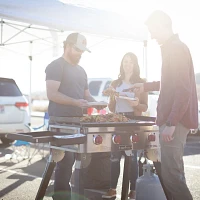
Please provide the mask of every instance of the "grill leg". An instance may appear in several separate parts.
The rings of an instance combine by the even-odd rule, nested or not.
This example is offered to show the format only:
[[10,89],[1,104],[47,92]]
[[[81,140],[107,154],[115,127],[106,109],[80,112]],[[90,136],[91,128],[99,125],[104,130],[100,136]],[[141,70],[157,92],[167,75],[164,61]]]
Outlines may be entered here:
[[82,170],[82,165],[81,154],[76,154],[75,169],[74,177],[74,181],[75,185],[74,190],[72,193],[71,198],[73,200],[82,200],[84,199],[83,195],[84,193],[84,189],[82,177],[81,177],[83,169]]
[[45,172],[44,170],[43,178],[40,185],[39,189],[36,196],[35,200],[42,200],[44,198],[45,194],[47,188],[52,175],[53,171],[55,167],[56,163],[51,160],[51,156],[50,154],[49,160],[46,165]]
[[158,176],[161,184],[164,192],[167,199],[167,200],[171,200],[173,198],[171,196],[165,187],[163,183],[163,181],[161,175],[161,163],[159,162],[153,162],[155,168]]
[[121,200],[127,200],[128,198],[129,182],[129,178],[130,164],[132,157],[130,156],[125,155],[124,167],[123,174],[122,190],[121,195]]

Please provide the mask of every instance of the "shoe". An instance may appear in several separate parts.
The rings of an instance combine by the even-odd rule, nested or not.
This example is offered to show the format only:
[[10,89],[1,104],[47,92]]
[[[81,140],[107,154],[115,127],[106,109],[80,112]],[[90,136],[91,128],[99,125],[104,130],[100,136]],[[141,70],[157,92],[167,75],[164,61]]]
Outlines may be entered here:
[[116,189],[114,189],[110,188],[106,193],[107,194],[102,195],[102,198],[109,199],[115,197],[116,197]]
[[128,198],[129,196],[129,200],[135,200],[136,196],[136,192],[133,190],[132,189],[129,193]]

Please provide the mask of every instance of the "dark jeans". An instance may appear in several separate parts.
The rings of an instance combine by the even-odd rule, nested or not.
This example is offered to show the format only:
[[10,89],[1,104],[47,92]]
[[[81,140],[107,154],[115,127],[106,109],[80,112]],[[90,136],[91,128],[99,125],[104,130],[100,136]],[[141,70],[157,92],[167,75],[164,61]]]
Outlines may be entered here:
[[[111,183],[110,187],[114,189],[116,189],[118,180],[120,173],[120,162],[122,155],[125,155],[125,152],[123,151],[117,151],[119,152],[115,152],[111,153]],[[135,149],[133,152],[132,160],[131,158],[130,175],[129,173],[130,181],[130,190],[135,190],[136,182],[136,181],[138,177],[138,169],[137,156],[137,152]]]
[[[173,140],[169,142],[165,142],[161,139],[160,138],[161,150],[161,174],[163,181],[165,187],[170,197],[170,200],[191,200],[193,199],[191,194],[186,184],[183,159],[184,147],[189,130],[179,123],[176,127],[174,134],[174,138]],[[162,134],[162,132],[166,126],[167,125],[164,125],[160,127],[160,134]]]
[[74,153],[70,152],[65,152],[65,155],[63,159],[57,163],[55,171],[55,177],[54,188],[54,192],[53,199],[56,200],[70,200],[71,198],[71,189],[69,183],[72,173],[72,167],[74,163],[75,159],[75,157]]

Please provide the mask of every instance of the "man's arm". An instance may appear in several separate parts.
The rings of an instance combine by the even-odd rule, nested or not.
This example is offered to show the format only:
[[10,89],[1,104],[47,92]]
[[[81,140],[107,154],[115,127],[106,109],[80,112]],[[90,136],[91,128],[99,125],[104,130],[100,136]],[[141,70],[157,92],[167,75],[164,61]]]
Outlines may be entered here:
[[91,95],[89,91],[89,89],[87,89],[85,90],[84,99],[87,100],[89,102],[96,102],[96,101]]
[[174,74],[175,80],[174,86],[175,88],[174,97],[174,101],[171,112],[168,118],[167,122],[174,126],[178,124],[182,118],[186,111],[188,107],[190,99],[191,84],[190,75],[191,71],[190,69],[192,66],[192,61],[189,50],[185,47],[181,46],[183,47],[177,47],[173,53],[172,57],[170,63],[171,61],[172,68],[175,69],[175,76]]
[[131,87],[132,89],[130,90],[133,90],[136,94],[139,93],[147,92],[152,91],[159,91],[160,89],[160,81],[156,81],[158,82],[152,82],[140,83],[136,83]]
[[161,90],[160,89],[160,81],[156,81],[152,82],[148,82],[144,83],[144,92],[157,91]]
[[87,101],[85,100],[80,100],[74,99],[63,94],[58,91],[58,90],[60,86],[60,82],[58,81],[50,80],[46,80],[46,87],[47,95],[48,99],[59,104],[68,105],[76,106],[81,107],[85,104],[87,104]]

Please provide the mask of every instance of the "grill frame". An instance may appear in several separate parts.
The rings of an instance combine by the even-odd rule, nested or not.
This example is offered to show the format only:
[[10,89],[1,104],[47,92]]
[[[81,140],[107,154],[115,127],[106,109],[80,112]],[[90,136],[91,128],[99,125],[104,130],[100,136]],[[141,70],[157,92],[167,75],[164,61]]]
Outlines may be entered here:
[[[127,150],[135,149],[138,150],[147,148],[154,145],[149,145],[148,139],[148,134],[154,132],[158,132],[158,129],[154,131],[155,122],[152,117],[148,117],[140,116],[126,122],[84,122],[80,121],[81,117],[55,117],[49,120],[55,122],[49,126],[50,131],[45,131],[25,133],[9,134],[8,133],[7,138],[17,140],[22,140],[27,141],[33,143],[50,143],[51,147],[57,149],[59,148],[66,151],[70,151],[78,153],[86,153],[105,152],[109,152]],[[112,137],[116,134],[122,136],[122,144],[113,144]],[[94,137],[98,136],[99,134],[103,139],[103,143],[99,145],[94,144],[93,141]],[[137,143],[132,143],[130,140],[131,135],[135,135],[133,134],[138,134],[140,141]]]

